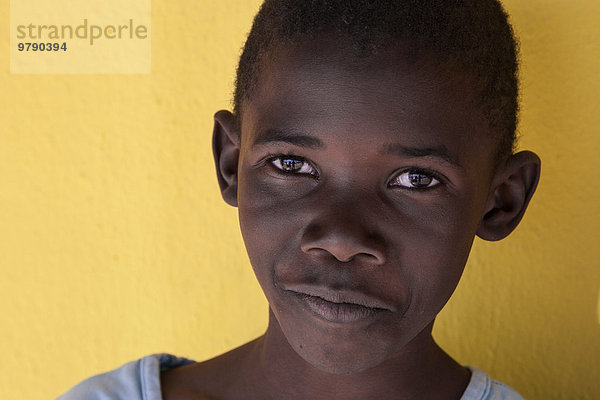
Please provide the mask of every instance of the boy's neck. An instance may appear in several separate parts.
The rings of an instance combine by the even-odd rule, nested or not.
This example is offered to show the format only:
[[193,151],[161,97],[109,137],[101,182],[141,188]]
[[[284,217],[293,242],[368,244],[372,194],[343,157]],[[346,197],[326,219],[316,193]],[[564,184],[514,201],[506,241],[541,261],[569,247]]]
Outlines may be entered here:
[[469,371],[460,365],[450,357],[436,344],[431,335],[433,322],[392,358],[373,368],[352,374],[334,374],[322,371],[312,366],[303,359],[291,348],[272,313],[266,334],[253,342],[247,354],[246,371],[254,376],[250,382],[257,382],[253,389],[262,393],[255,398],[316,399],[400,399],[404,398],[435,399],[459,399],[468,384],[470,376]]

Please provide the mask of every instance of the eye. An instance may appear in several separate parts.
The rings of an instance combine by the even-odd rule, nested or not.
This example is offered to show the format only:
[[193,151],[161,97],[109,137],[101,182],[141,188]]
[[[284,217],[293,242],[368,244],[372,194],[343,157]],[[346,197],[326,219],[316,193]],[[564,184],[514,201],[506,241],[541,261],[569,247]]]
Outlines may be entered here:
[[318,175],[317,170],[306,160],[300,157],[294,156],[276,156],[269,160],[272,165],[276,168],[286,173],[293,174],[307,174],[311,175],[316,176]]
[[428,189],[437,186],[441,183],[434,174],[427,171],[417,170],[409,170],[403,172],[397,176],[390,182],[389,186],[398,186],[410,189]]

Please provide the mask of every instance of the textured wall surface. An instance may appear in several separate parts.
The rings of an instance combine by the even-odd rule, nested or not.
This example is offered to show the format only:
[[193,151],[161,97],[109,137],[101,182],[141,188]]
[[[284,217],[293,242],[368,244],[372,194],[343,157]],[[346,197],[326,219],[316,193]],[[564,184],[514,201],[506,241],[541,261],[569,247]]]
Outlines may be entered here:
[[[82,379],[148,353],[165,351],[201,360],[233,348],[261,334],[266,326],[267,306],[249,266],[238,229],[236,210],[221,202],[209,148],[213,112],[229,105],[236,59],[258,4],[257,0],[152,1],[152,74],[144,75],[9,75],[8,0],[0,0],[0,89],[0,355],[0,399],[46,399],[54,397]],[[543,162],[541,183],[523,222],[508,239],[496,243],[476,242],[462,282],[439,319],[434,336],[461,363],[478,366],[532,399],[600,399],[600,263],[597,256],[600,217],[600,132],[600,3],[596,0],[508,0],[504,2],[522,42],[522,84],[521,147],[537,151]]]

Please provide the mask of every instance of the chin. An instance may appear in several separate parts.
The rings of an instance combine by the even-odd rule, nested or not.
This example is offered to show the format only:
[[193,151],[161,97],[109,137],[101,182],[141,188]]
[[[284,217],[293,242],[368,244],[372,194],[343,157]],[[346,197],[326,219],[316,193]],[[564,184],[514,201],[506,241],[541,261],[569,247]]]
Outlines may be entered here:
[[370,369],[382,364],[393,355],[393,352],[382,351],[371,347],[362,347],[358,352],[356,348],[346,348],[338,344],[334,346],[321,345],[315,347],[312,352],[309,346],[304,346],[302,348],[294,347],[297,351],[298,355],[303,358],[306,362],[315,368],[328,373],[339,375],[351,374],[356,373]]

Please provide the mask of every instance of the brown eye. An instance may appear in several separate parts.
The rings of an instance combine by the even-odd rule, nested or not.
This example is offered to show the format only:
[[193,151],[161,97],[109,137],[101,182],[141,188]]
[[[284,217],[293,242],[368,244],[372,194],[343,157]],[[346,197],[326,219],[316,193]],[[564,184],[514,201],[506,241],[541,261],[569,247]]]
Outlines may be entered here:
[[408,174],[408,178],[412,186],[417,187],[427,187],[432,183],[433,179],[432,177],[423,174],[413,173]]
[[297,172],[301,170],[304,163],[303,161],[297,159],[285,158],[281,158],[280,161],[282,169],[287,172]]
[[425,172],[417,171],[406,171],[397,176],[390,184],[390,186],[399,186],[411,189],[425,189],[434,187],[440,184],[440,181],[430,174]]
[[278,156],[270,160],[272,165],[286,173],[297,174],[308,174],[316,176],[317,172],[315,168],[307,161],[303,159],[298,157],[288,156]]

